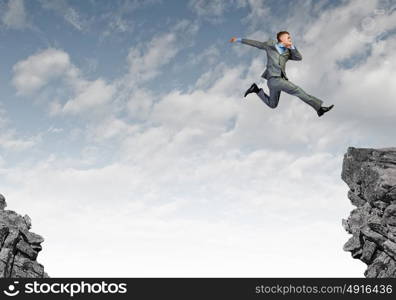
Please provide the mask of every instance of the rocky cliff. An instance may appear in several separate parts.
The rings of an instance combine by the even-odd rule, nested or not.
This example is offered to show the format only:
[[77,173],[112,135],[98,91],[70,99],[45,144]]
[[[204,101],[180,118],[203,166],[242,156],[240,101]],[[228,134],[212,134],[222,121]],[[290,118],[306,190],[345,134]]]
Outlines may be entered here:
[[41,236],[30,231],[31,225],[30,217],[26,215],[23,217],[15,212],[10,210],[4,210],[7,205],[4,196],[0,194],[0,278],[40,278],[49,277],[41,264],[36,261],[38,252],[42,250],[41,244],[44,240]]
[[343,228],[353,236],[344,244],[343,250],[351,252],[352,257],[360,260],[368,265],[364,275],[371,278],[378,277],[396,277],[396,148],[383,148],[379,149],[357,148],[349,147],[344,157],[341,177],[349,185],[348,198],[356,208],[352,210],[347,220],[342,220]]

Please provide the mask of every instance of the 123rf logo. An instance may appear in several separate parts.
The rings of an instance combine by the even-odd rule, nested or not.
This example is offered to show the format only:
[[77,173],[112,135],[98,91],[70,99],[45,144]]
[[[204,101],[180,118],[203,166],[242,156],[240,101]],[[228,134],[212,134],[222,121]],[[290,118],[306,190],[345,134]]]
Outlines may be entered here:
[[18,295],[20,291],[18,290],[16,286],[19,282],[20,281],[14,281],[14,283],[9,285],[6,290],[3,291],[4,294],[8,296],[14,296]]

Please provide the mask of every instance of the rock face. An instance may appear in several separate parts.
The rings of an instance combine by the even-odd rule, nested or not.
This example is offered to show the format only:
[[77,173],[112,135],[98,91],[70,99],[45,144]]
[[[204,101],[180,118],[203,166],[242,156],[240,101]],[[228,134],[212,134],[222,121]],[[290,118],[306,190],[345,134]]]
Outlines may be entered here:
[[42,278],[49,277],[41,264],[36,261],[38,252],[42,250],[41,244],[44,240],[41,236],[29,231],[31,227],[31,222],[30,217],[26,215],[23,217],[15,212],[10,210],[4,210],[7,205],[4,196],[0,194],[0,278]]
[[353,258],[362,260],[368,267],[364,273],[365,277],[373,278],[396,277],[396,148],[388,148],[374,149],[349,147],[344,157],[341,177],[349,185],[348,198],[356,208],[352,210],[347,220],[342,220],[343,228],[353,236],[344,244],[343,250],[350,251]]

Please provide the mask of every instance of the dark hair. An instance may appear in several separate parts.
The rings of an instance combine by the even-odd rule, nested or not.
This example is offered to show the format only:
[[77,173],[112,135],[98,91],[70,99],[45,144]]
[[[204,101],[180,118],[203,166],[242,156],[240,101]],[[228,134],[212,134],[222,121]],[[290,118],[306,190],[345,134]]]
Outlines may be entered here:
[[289,34],[289,32],[285,31],[281,31],[277,33],[277,39],[279,43],[280,41],[280,36],[282,36],[284,34]]

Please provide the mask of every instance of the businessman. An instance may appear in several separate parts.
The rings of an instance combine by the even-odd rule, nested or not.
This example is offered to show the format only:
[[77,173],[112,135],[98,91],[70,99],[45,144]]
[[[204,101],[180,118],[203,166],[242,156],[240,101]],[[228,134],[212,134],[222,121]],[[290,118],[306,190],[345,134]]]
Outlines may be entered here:
[[270,40],[263,42],[248,39],[232,37],[230,40],[231,43],[238,42],[258,48],[266,51],[267,55],[267,64],[266,69],[261,76],[262,77],[267,80],[267,85],[269,89],[269,95],[268,95],[254,83],[251,86],[246,92],[244,97],[251,93],[256,93],[265,104],[272,108],[276,108],[278,104],[281,92],[282,91],[292,95],[296,96],[315,109],[319,117],[330,110],[334,105],[328,107],[322,106],[323,101],[313,96],[308,94],[301,88],[290,81],[289,80],[286,74],[285,68],[287,60],[302,60],[302,55],[293,44],[289,32],[285,31],[281,31],[277,33],[277,42],[274,40]]

